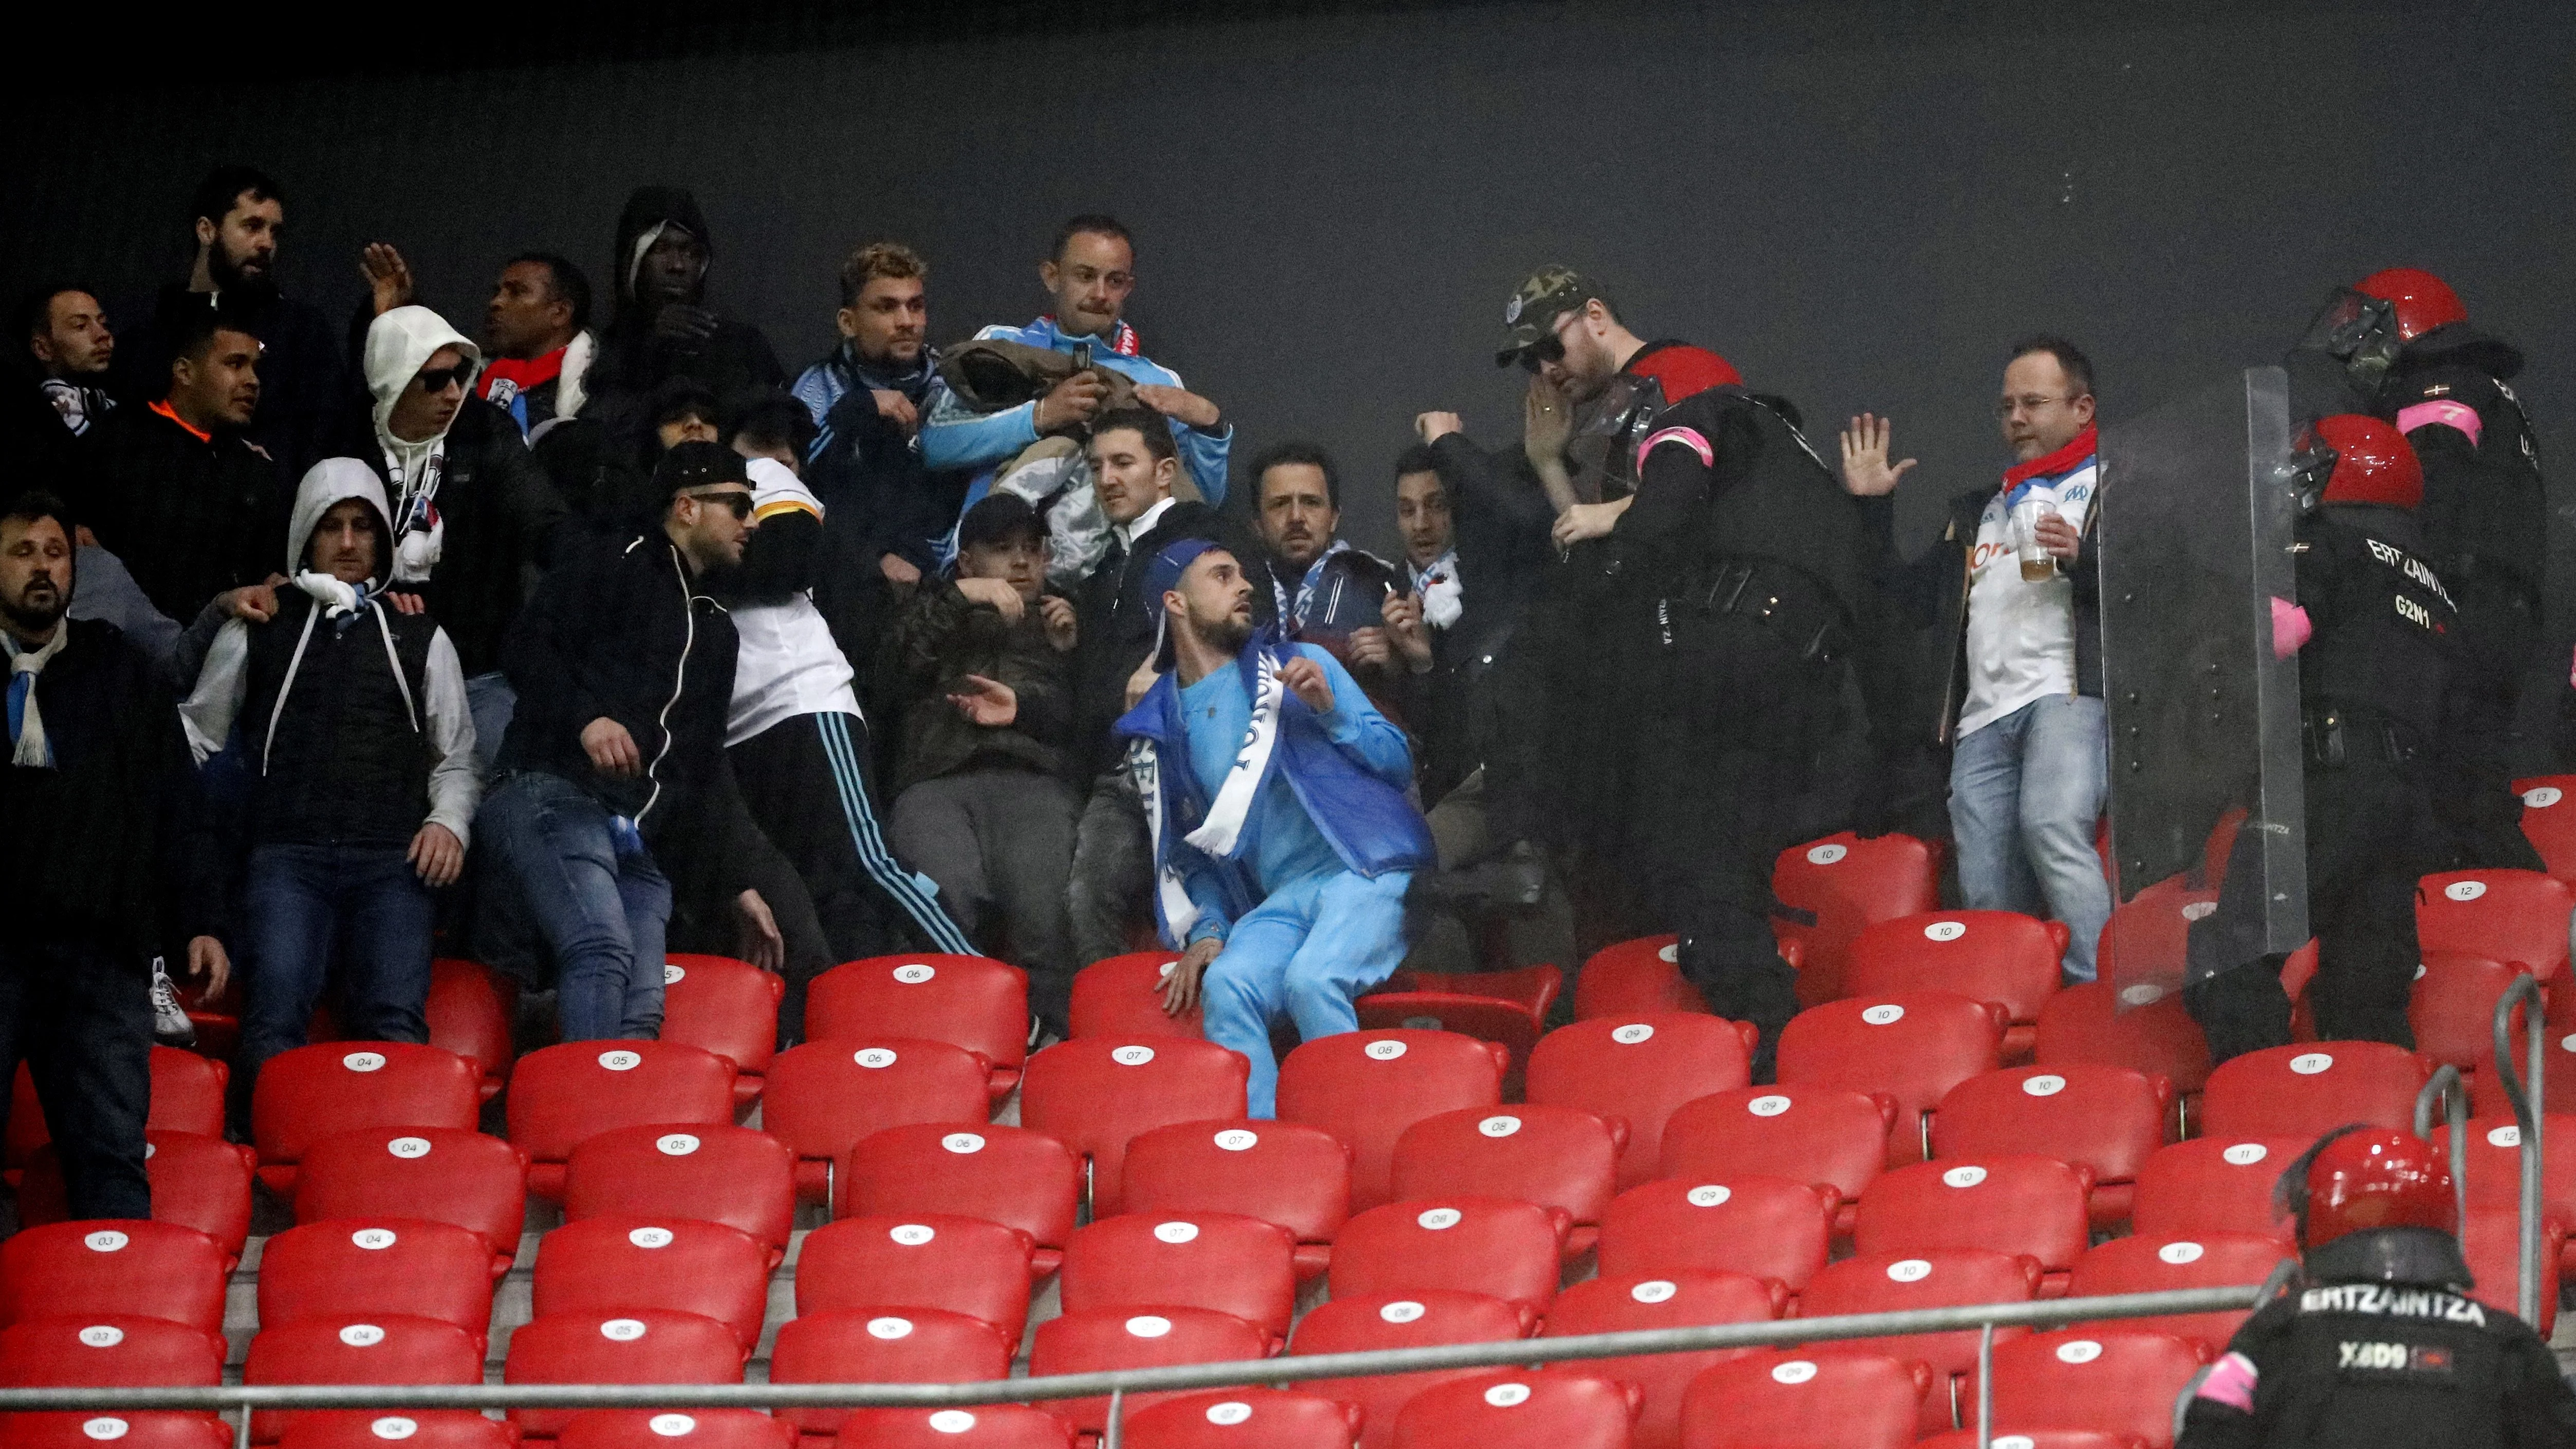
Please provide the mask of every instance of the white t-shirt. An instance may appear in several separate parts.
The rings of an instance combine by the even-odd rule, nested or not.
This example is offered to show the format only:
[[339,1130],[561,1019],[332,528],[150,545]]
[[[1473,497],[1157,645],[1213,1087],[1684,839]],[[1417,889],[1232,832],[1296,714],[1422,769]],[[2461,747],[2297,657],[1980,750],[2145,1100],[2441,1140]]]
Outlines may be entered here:
[[[862,716],[853,688],[854,673],[809,595],[800,593],[781,603],[742,607],[729,611],[739,641],[726,735],[728,747],[756,736],[784,720],[805,714],[834,713]],[[821,517],[823,505],[792,473],[772,459],[749,459],[756,515],[765,519],[785,510],[804,510]]]
[[2029,477],[1990,498],[1981,516],[1969,562],[1969,594],[1966,633],[1967,692],[1956,734],[1963,737],[2044,697],[2076,693],[2071,579],[2055,570],[2046,580],[2031,582],[2022,579],[2010,521],[2010,509],[2038,489],[2040,497],[2054,497],[2058,514],[2080,532],[2095,492],[2096,462],[2090,455],[2066,473]]

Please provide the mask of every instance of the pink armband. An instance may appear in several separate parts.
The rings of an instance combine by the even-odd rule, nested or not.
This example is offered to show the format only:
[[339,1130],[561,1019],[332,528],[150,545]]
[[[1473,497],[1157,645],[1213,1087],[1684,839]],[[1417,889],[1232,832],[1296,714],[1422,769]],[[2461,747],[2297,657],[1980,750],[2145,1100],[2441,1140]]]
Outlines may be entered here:
[[2422,426],[2439,425],[2451,427],[2465,435],[2472,445],[2477,445],[2481,437],[2482,423],[2475,409],[2457,401],[2442,399],[2415,403],[2400,410],[2396,418],[2396,426],[2401,433],[2410,434]]
[[2201,1382],[2194,1398],[2214,1402],[2248,1414],[2252,1413],[2259,1374],[2254,1364],[2240,1352],[2229,1352],[2218,1360]]
[[1659,445],[1677,443],[1688,447],[1696,453],[1704,467],[1714,466],[1714,449],[1699,431],[1684,425],[1662,429],[1647,438],[1638,446],[1635,462],[1640,472],[1646,455]]
[[2270,601],[2273,638],[2273,649],[2276,659],[2287,659],[2296,653],[2313,634],[2312,622],[2305,609],[2275,595]]

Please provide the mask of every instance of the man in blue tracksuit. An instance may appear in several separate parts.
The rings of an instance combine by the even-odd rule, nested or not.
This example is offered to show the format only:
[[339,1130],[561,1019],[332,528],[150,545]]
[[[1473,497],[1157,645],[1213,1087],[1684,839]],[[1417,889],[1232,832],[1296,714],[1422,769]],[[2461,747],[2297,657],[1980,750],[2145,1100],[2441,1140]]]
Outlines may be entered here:
[[[1136,400],[1168,419],[1186,474],[1210,505],[1223,502],[1232,430],[1213,403],[1183,388],[1179,375],[1141,355],[1136,332],[1121,316],[1134,284],[1134,250],[1127,230],[1111,217],[1087,214],[1071,219],[1058,233],[1052,254],[1040,267],[1040,279],[1053,298],[1054,310],[1024,327],[990,326],[977,333],[978,340],[999,340],[1070,353],[1089,345],[1093,364],[1123,374],[1136,383]],[[927,469],[982,472],[1005,462],[1045,435],[1078,432],[1101,407],[1108,387],[1101,379],[1078,372],[1038,399],[999,412],[975,414],[941,381],[932,381],[919,438],[921,461]]]
[[1412,762],[1402,733],[1373,708],[1353,678],[1323,650],[1253,629],[1252,582],[1232,553],[1207,539],[1168,544],[1149,565],[1149,597],[1160,601],[1171,668],[1117,725],[1146,807],[1156,862],[1155,906],[1165,939],[1186,952],[1165,983],[1166,1010],[1184,1012],[1204,987],[1206,1036],[1249,1057],[1248,1116],[1273,1117],[1277,1067],[1269,1041],[1272,1023],[1286,1017],[1302,1041],[1358,1028],[1354,998],[1392,973],[1403,957],[1402,902],[1412,871],[1435,864],[1429,827],[1405,793]]

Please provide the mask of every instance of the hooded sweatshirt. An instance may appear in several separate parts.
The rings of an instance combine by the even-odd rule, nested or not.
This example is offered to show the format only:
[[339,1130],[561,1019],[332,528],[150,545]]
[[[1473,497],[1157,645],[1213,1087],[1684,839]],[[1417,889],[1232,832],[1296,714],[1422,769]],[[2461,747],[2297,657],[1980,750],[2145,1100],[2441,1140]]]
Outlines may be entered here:
[[442,348],[456,348],[468,366],[480,364],[480,349],[429,308],[410,304],[379,315],[367,329],[362,362],[372,403],[373,431],[393,493],[389,515],[397,530],[393,582],[424,582],[440,559],[445,530],[437,508],[437,496],[444,473],[448,428],[422,440],[396,438],[389,425],[394,408],[424,365]]
[[[403,846],[424,822],[440,823],[464,843],[480,793],[461,667],[447,635],[424,615],[404,615],[383,605],[386,494],[372,467],[357,458],[328,458],[309,471],[298,488],[287,536],[285,569],[294,583],[279,590],[279,610],[266,624],[233,619],[219,633],[181,714],[192,751],[200,762],[225,745],[238,722],[255,781],[251,817],[255,842]],[[361,586],[309,568],[313,531],[334,506],[354,498],[377,515],[379,570]]]
[[[638,280],[644,257],[661,237],[675,227],[696,238],[712,259],[716,248],[705,217],[690,191],[682,187],[641,187],[631,194],[619,218],[614,245],[616,313],[599,340],[598,355],[587,383],[591,396],[604,402],[621,393],[627,395],[628,412],[657,386],[673,376],[689,376],[726,400],[746,391],[782,388],[788,381],[772,347],[756,326],[719,316],[713,333],[701,341],[685,342],[658,335],[652,311],[639,300]],[[603,418],[614,431],[644,427],[644,420],[621,416],[613,406]],[[705,306],[703,282],[694,303]]]

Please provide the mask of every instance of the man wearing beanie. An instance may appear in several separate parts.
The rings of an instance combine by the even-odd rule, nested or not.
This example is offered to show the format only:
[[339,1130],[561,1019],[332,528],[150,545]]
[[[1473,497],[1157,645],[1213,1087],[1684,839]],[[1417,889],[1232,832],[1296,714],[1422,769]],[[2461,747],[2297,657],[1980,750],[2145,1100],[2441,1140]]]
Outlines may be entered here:
[[[664,938],[673,890],[656,859],[657,842],[693,838],[716,869],[736,868],[760,852],[759,838],[739,795],[723,749],[738,646],[732,621],[702,586],[707,572],[739,563],[745,538],[758,526],[743,460],[718,444],[688,441],[664,454],[653,476],[664,503],[654,525],[620,547],[588,552],[548,576],[519,618],[503,660],[519,702],[499,755],[500,776],[476,819],[489,892],[509,894],[555,961],[562,1039],[654,1038],[662,1020]],[[734,897],[747,918],[766,923],[769,912],[754,890],[742,889]]]
[[1165,545],[1149,566],[1149,588],[1164,618],[1164,657],[1173,667],[1118,724],[1153,836],[1156,913],[1167,943],[1186,952],[1165,983],[1166,1010],[1182,1013],[1204,988],[1206,1036],[1249,1057],[1248,1116],[1273,1117],[1277,1067],[1271,1046],[1272,1026],[1285,1021],[1302,1041],[1358,1028],[1355,996],[1391,975],[1403,956],[1402,901],[1412,872],[1436,861],[1428,826],[1407,795],[1412,763],[1402,732],[1375,711],[1353,678],[1326,652],[1253,627],[1253,582],[1231,551],[1202,539]]

